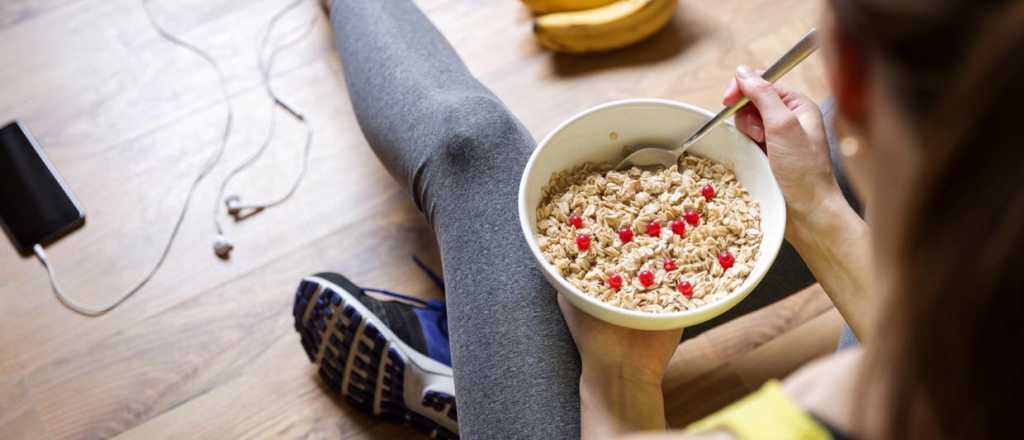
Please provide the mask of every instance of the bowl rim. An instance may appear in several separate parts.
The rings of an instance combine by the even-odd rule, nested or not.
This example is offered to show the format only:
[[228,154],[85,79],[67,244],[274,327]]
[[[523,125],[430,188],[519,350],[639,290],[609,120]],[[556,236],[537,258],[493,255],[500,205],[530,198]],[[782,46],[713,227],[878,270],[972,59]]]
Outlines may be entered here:
[[[653,313],[627,309],[609,304],[584,293],[570,283],[548,262],[541,252],[527,219],[526,192],[527,178],[539,155],[553,137],[571,124],[594,113],[614,107],[623,107],[637,105],[653,105],[687,110],[705,115],[710,119],[714,114],[708,110],[683,102],[659,98],[629,98],[599,104],[577,113],[554,128],[538,143],[525,166],[520,180],[517,198],[519,221],[524,236],[534,257],[546,273],[549,280],[557,283],[561,289],[556,289],[560,295],[563,291],[572,292],[576,297],[592,305],[611,313],[649,321],[677,321],[706,314],[710,312],[717,316],[740,302],[763,280],[770,268],[763,270],[754,278],[748,277],[744,284],[752,279],[751,289],[736,289],[721,299],[697,308],[682,311]],[[776,259],[783,240],[779,240],[779,245],[769,250],[773,255],[765,255],[771,262]],[[784,231],[786,220],[786,211],[781,209],[782,222],[780,227]],[[776,181],[772,179],[775,190],[781,197],[781,192]],[[735,127],[731,122],[725,120],[724,124]],[[756,148],[752,141],[746,139],[747,143]]]

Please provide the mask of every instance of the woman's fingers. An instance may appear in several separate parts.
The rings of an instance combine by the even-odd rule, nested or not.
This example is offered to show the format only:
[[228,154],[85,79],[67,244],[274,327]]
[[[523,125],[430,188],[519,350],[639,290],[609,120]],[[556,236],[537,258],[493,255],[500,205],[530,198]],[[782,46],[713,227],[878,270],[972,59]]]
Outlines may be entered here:
[[755,106],[746,106],[735,115],[735,122],[738,129],[757,143],[763,143],[765,139],[764,134],[764,129],[760,114]]
[[787,91],[783,93],[783,100],[792,111],[803,121],[805,117],[816,119],[820,121],[821,117],[821,109],[817,103],[802,93],[796,92],[789,92]]
[[[735,116],[735,122],[738,129],[764,148],[765,134],[764,124],[760,113],[755,105],[748,105],[739,110]],[[729,82],[723,95],[723,105],[732,105],[742,98],[744,94],[740,88],[738,81],[735,77]],[[764,73],[764,69],[758,69],[756,73],[759,77]]]
[[761,115],[765,131],[784,133],[799,129],[799,124],[794,114],[783,101],[777,90],[768,82],[755,73],[751,68],[742,65],[737,68],[736,80],[739,89],[742,94],[750,99]]
[[[728,84],[723,94],[722,104],[727,106],[733,104],[739,100],[743,95],[739,89],[736,79],[732,78]],[[756,72],[759,76],[763,75],[765,71],[764,69],[757,69]]]
[[803,213],[812,210],[819,193],[817,182],[809,182],[812,176],[828,176],[831,171],[827,141],[820,111],[817,105],[805,96],[788,88],[771,84],[758,73],[746,66],[738,66],[734,80],[726,88],[722,101],[727,105],[736,103],[745,96],[753,104],[742,109],[735,115],[736,125],[739,130],[761,145],[768,155],[769,163],[782,191],[788,205]]
[[723,94],[722,100],[722,104],[726,106],[731,105],[737,101],[743,96],[739,89],[735,77],[729,81],[729,82]]
[[802,93],[783,88],[775,87],[779,90],[783,101],[787,106],[796,116],[800,124],[809,137],[816,142],[828,142],[825,136],[823,119],[820,108],[817,103]]

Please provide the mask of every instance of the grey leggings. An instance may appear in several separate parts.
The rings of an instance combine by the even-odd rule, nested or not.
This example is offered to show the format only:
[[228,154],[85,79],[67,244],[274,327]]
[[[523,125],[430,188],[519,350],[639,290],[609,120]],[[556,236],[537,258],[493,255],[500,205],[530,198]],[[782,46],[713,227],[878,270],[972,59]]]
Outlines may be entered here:
[[[521,235],[516,215],[516,196],[520,175],[536,143],[528,131],[491,92],[470,74],[450,45],[410,0],[334,0],[331,16],[351,101],[360,126],[371,147],[393,176],[411,192],[414,201],[427,218],[436,234],[442,259],[460,425],[462,438],[571,438],[579,436],[578,355],[557,306],[555,292],[542,277]],[[710,326],[778,300],[813,283],[813,277],[793,250],[786,245],[775,265],[758,289],[728,314],[702,327],[686,329],[687,338]]]

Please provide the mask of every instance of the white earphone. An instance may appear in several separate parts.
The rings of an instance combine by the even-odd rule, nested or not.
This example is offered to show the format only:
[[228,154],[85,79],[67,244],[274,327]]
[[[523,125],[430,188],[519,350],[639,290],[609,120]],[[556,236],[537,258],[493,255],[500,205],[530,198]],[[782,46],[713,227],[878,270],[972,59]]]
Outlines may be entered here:
[[[236,222],[255,214],[261,211],[267,207],[266,205],[243,205],[239,196],[233,194],[228,196],[224,199],[224,203],[227,213],[233,217]],[[230,252],[234,249],[234,245],[226,238],[222,231],[218,231],[214,241],[213,247],[215,255],[222,259],[226,259],[230,258]]]
[[[180,230],[195,192],[201,182],[221,160],[232,130],[233,112],[224,72],[214,57],[198,47],[174,35],[160,25],[153,17],[148,7],[149,0],[140,0],[146,17],[156,32],[165,40],[191,52],[203,59],[217,73],[226,114],[223,132],[217,149],[201,167],[199,172],[189,185],[185,199],[166,242],[157,260],[141,280],[111,303],[101,306],[80,303],[64,293],[57,279],[56,270],[40,243],[33,246],[33,251],[47,271],[51,286],[58,300],[71,310],[86,316],[99,316],[114,309],[144,287],[161,268]],[[269,23],[258,47],[259,65],[264,87],[273,101],[270,127],[263,145],[243,163],[233,169],[221,184],[214,210],[214,223],[217,233],[213,246],[215,254],[222,259],[227,259],[234,247],[225,235],[217,218],[225,189],[232,178],[258,159],[269,145],[274,129],[274,110],[280,107],[303,124],[307,133],[300,171],[289,190],[282,196],[266,204],[243,204],[238,196],[232,195],[223,200],[229,214],[237,220],[282,203],[295,193],[305,174],[314,131],[303,115],[283,102],[275,93],[270,84],[270,73],[274,58],[279,51],[298,42],[314,28],[319,14],[314,15],[306,30],[289,40],[275,47],[269,57],[263,57],[268,41],[279,19],[300,5],[303,0],[295,0],[276,13]]]
[[[301,3],[302,0],[296,0],[281,10],[271,19],[258,49],[260,74],[265,91],[272,100],[270,119],[266,136],[258,149],[250,156],[230,171],[221,184],[213,214],[214,225],[217,233],[213,245],[215,255],[222,259],[229,259],[234,246],[227,237],[219,221],[221,199],[227,213],[233,217],[236,222],[287,201],[296,191],[305,175],[314,131],[304,115],[283,101],[275,92],[270,82],[270,75],[274,60],[280,51],[298,42],[312,31],[316,22],[316,15],[303,32],[275,47],[266,58],[264,54],[268,39],[281,18]],[[289,189],[285,194],[269,202],[254,204],[243,204],[240,196],[233,194],[223,197],[227,187],[233,178],[258,160],[265,152],[274,137],[276,122],[276,111],[279,107],[305,127],[306,138],[300,170]]]

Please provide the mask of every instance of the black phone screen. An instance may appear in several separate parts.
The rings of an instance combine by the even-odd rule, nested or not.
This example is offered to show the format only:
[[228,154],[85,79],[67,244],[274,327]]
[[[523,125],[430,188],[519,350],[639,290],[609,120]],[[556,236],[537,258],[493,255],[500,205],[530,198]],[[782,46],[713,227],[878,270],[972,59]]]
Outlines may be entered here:
[[33,245],[50,242],[83,223],[84,215],[72,195],[30,135],[19,123],[13,122],[0,129],[0,222],[21,254],[29,254]]

